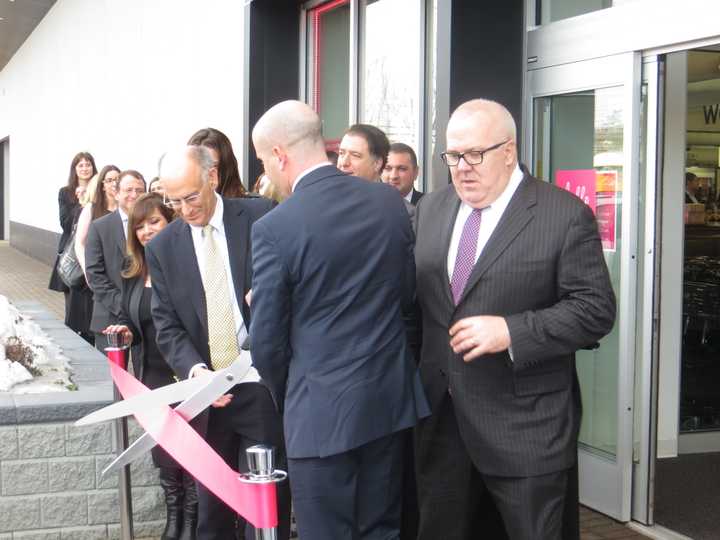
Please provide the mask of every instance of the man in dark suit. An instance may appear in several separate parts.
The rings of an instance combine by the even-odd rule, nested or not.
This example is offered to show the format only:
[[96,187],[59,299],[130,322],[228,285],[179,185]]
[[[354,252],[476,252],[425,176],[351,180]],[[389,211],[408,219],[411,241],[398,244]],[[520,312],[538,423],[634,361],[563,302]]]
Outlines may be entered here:
[[477,538],[484,528],[473,519],[484,510],[477,503],[485,496],[495,503],[510,539],[560,539],[569,471],[575,463],[581,412],[573,352],[598,340],[612,329],[615,315],[615,300],[592,210],[573,195],[522,173],[517,164],[515,123],[505,107],[487,100],[474,100],[461,105],[451,116],[447,130],[447,150],[442,157],[451,170],[452,184],[423,197],[417,208],[416,258],[419,302],[424,320],[420,372],[434,414],[416,427],[416,459],[421,517],[419,539],[467,540]]
[[89,228],[85,250],[86,275],[89,286],[93,293],[93,312],[89,329],[95,334],[95,347],[102,351],[108,346],[107,337],[101,332],[108,326],[118,322],[122,310],[121,287],[122,280],[121,275],[125,258],[128,215],[138,197],[144,193],[146,189],[143,177],[137,171],[127,170],[119,176],[116,192],[117,210],[92,222]]
[[698,177],[694,173],[688,172],[685,175],[685,181],[686,185],[685,190],[685,204],[697,204],[701,202],[698,199],[698,194],[700,190],[700,183]]
[[251,330],[254,364],[284,407],[284,421],[293,501],[300,537],[315,540],[398,538],[402,468],[402,430],[414,425],[428,410],[406,340],[401,308],[413,300],[414,282],[413,239],[410,220],[399,196],[388,186],[340,173],[326,158],[319,116],[303,102],[287,101],[270,108],[253,129],[253,143],[267,175],[288,199],[253,225],[253,319]]
[[339,145],[338,153],[337,168],[346,173],[375,182],[379,182],[381,173],[385,166],[390,146],[389,140],[384,132],[375,126],[368,124],[354,124],[347,129]]
[[[208,150],[201,146],[190,146],[180,151],[168,153],[161,162],[161,177],[168,205],[175,209],[179,217],[169,225],[146,246],[146,255],[153,286],[152,313],[157,332],[158,349],[180,377],[201,376],[207,371],[226,367],[235,360],[246,337],[250,321],[250,310],[245,298],[251,284],[250,231],[251,224],[271,209],[272,202],[263,198],[225,199],[214,192],[218,182],[217,166]],[[247,383],[234,387],[229,394],[218,399],[208,413],[200,417],[197,429],[225,461],[235,470],[248,471],[245,449],[258,443],[275,446],[278,467],[283,468],[285,463],[281,418],[266,387],[258,383]],[[233,511],[199,484],[198,489],[198,540],[226,540],[235,538],[236,516]],[[285,483],[278,486],[279,539],[288,539],[290,512],[289,489]],[[254,538],[253,528],[247,524],[245,538]],[[241,518],[239,528],[241,536],[246,526]]]
[[409,145],[402,143],[394,143],[390,145],[388,156],[381,177],[383,182],[390,184],[397,189],[407,202],[415,207],[424,193],[419,191],[414,188],[414,184],[418,177],[420,169],[417,161],[417,157],[413,149]]

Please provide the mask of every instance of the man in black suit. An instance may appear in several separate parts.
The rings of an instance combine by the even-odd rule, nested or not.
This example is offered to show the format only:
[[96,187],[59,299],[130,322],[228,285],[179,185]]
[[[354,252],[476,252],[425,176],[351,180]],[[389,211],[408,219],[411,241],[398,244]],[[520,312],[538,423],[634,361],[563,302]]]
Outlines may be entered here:
[[498,103],[475,99],[460,106],[453,114],[447,127],[447,150],[442,157],[451,170],[452,184],[425,196],[416,208],[418,298],[424,322],[420,370],[433,413],[416,427],[416,459],[420,508],[420,539],[470,540],[482,533],[482,524],[473,521],[480,512],[477,500],[489,496],[502,517],[507,535],[514,540],[560,539],[568,474],[576,461],[576,447],[581,414],[573,352],[598,340],[612,329],[615,316],[615,300],[592,210],[572,194],[523,174],[517,164],[515,123],[507,110]]
[[694,173],[688,172],[685,175],[685,181],[686,185],[685,190],[685,204],[697,204],[701,202],[698,200],[698,196],[700,189],[700,183],[698,177]]
[[85,250],[86,275],[89,286],[93,293],[93,312],[89,329],[95,334],[95,347],[102,352],[108,345],[107,338],[102,332],[107,326],[118,323],[122,308],[121,289],[122,280],[121,275],[126,253],[126,240],[128,215],[138,197],[144,193],[146,189],[143,177],[137,171],[127,170],[119,176],[116,192],[117,210],[92,222],[89,228]]
[[398,538],[402,468],[402,431],[414,425],[428,410],[405,335],[401,308],[413,301],[414,285],[413,237],[410,220],[400,198],[389,186],[342,174],[327,161],[319,116],[303,102],[287,101],[270,108],[253,129],[253,143],[267,175],[288,199],[253,225],[253,321],[251,327],[254,364],[284,407],[285,433],[294,506],[300,538],[319,540]]
[[388,157],[381,176],[382,181],[391,185],[397,189],[407,202],[415,207],[424,193],[419,191],[414,188],[414,184],[418,177],[420,169],[417,161],[417,157],[413,149],[409,145],[402,143],[394,143],[390,145]]
[[[204,146],[191,146],[179,151],[166,154],[162,160],[160,173],[168,205],[175,209],[179,217],[169,225],[146,246],[146,255],[153,286],[152,313],[157,332],[158,349],[180,377],[201,376],[207,371],[226,367],[235,360],[246,337],[250,321],[250,310],[245,298],[251,284],[252,272],[250,257],[250,226],[272,208],[271,201],[260,198],[226,199],[214,193],[218,182],[217,164]],[[247,383],[234,387],[229,394],[218,399],[208,413],[200,417],[197,429],[225,461],[235,470],[248,471],[245,449],[256,444],[267,444],[275,447],[278,467],[283,468],[285,462],[281,418],[266,387],[258,383]],[[202,486],[198,484],[198,540],[226,540],[235,538],[236,516],[234,512]],[[278,486],[279,539],[288,539],[290,512],[289,489],[285,483]],[[253,528],[248,524],[244,538],[254,538]],[[240,519],[240,535],[246,527],[244,520]]]

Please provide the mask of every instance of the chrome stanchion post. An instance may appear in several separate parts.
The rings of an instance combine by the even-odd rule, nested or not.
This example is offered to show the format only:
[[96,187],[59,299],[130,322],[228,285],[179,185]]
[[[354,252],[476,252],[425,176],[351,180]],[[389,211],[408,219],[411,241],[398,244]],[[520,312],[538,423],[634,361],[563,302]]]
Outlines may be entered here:
[[[263,445],[256,445],[251,447],[247,448],[246,452],[249,468],[249,473],[239,477],[241,481],[249,483],[260,483],[265,484],[283,482],[287,477],[287,472],[274,469],[274,453],[271,447]],[[255,528],[255,540],[277,540],[277,527],[271,528]]]
[[[133,529],[130,466],[126,465],[120,469],[119,474],[120,533],[121,540],[133,540]],[[129,347],[120,333],[108,333],[106,335],[110,346],[104,349],[109,360],[123,369],[127,369],[127,351]],[[118,446],[118,454],[123,452],[129,447],[127,418],[120,418],[114,421],[114,431]],[[113,385],[114,402],[121,401],[122,397],[116,385]]]

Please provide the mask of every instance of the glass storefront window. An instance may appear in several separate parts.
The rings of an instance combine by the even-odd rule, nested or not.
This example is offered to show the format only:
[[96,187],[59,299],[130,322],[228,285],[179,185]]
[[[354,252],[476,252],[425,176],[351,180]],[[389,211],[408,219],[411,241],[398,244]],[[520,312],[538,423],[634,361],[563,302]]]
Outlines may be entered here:
[[607,8],[612,6],[612,0],[541,0],[540,24],[545,24]]
[[[623,87],[606,88],[534,99],[534,119],[535,129],[533,149],[535,174],[575,193],[594,209],[597,218],[605,257],[616,296],[620,290],[623,208],[621,204],[623,179]],[[617,452],[619,345],[619,328],[617,322],[612,332],[602,339],[598,350],[581,350],[575,355],[583,405],[583,415],[579,440],[580,444],[595,453],[614,458]]]
[[366,0],[361,3],[361,26],[362,30],[360,107],[359,114],[360,122],[372,124],[384,130],[391,142],[404,142],[419,151],[420,135],[421,95],[423,83],[422,68],[423,64],[422,17],[424,2],[417,0]]
[[349,124],[349,107],[350,7],[350,0],[337,0],[320,5],[307,11],[307,59],[306,76],[308,101],[320,116],[323,122],[323,132],[329,147],[336,145]]

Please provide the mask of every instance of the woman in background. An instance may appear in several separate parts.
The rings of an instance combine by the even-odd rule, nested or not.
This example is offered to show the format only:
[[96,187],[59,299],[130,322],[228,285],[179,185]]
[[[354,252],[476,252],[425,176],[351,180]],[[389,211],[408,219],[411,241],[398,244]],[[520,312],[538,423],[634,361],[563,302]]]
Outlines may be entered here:
[[86,188],[89,181],[97,172],[93,156],[87,152],[79,152],[74,157],[71,163],[67,184],[59,190],[58,197],[60,223],[62,231],[58,246],[58,256],[52,271],[49,286],[51,290],[63,292],[65,296],[65,324],[92,344],[92,334],[87,331],[87,324],[90,318],[83,311],[84,302],[76,302],[78,299],[76,293],[64,284],[60,278],[57,269],[59,258],[71,236],[81,208],[77,195],[79,188]]
[[156,192],[160,194],[160,195],[164,195],[164,189],[161,182],[159,177],[155,176],[150,182],[148,186],[148,192]]
[[[144,249],[148,242],[174,218],[174,212],[163,204],[162,196],[157,193],[147,193],[138,198],[128,217],[127,244],[128,255],[122,281],[122,300],[123,312],[120,324],[107,327],[104,333],[122,333],[127,341],[133,344],[132,364],[135,376],[151,389],[175,382],[173,371],[165,361],[157,347],[156,333],[151,314],[151,279],[147,268]],[[167,515],[166,525],[161,540],[194,540],[197,521],[197,496],[194,481],[161,447],[157,446],[151,450],[153,461],[160,470],[159,477],[165,496]]]
[[235,198],[247,196],[247,191],[243,185],[239,174],[238,165],[231,143],[227,136],[219,130],[212,128],[206,128],[198,131],[188,140],[188,145],[203,146],[209,149],[213,158],[217,162],[218,178],[218,185],[216,189],[217,193],[226,198]]
[[105,215],[115,210],[116,206],[116,202],[115,198],[117,182],[119,178],[120,171],[118,167],[114,165],[105,165],[98,176],[97,186],[87,194],[89,204],[84,204],[78,222],[75,240],[75,249],[77,258],[84,272],[85,268],[85,247],[90,223],[96,219]]

